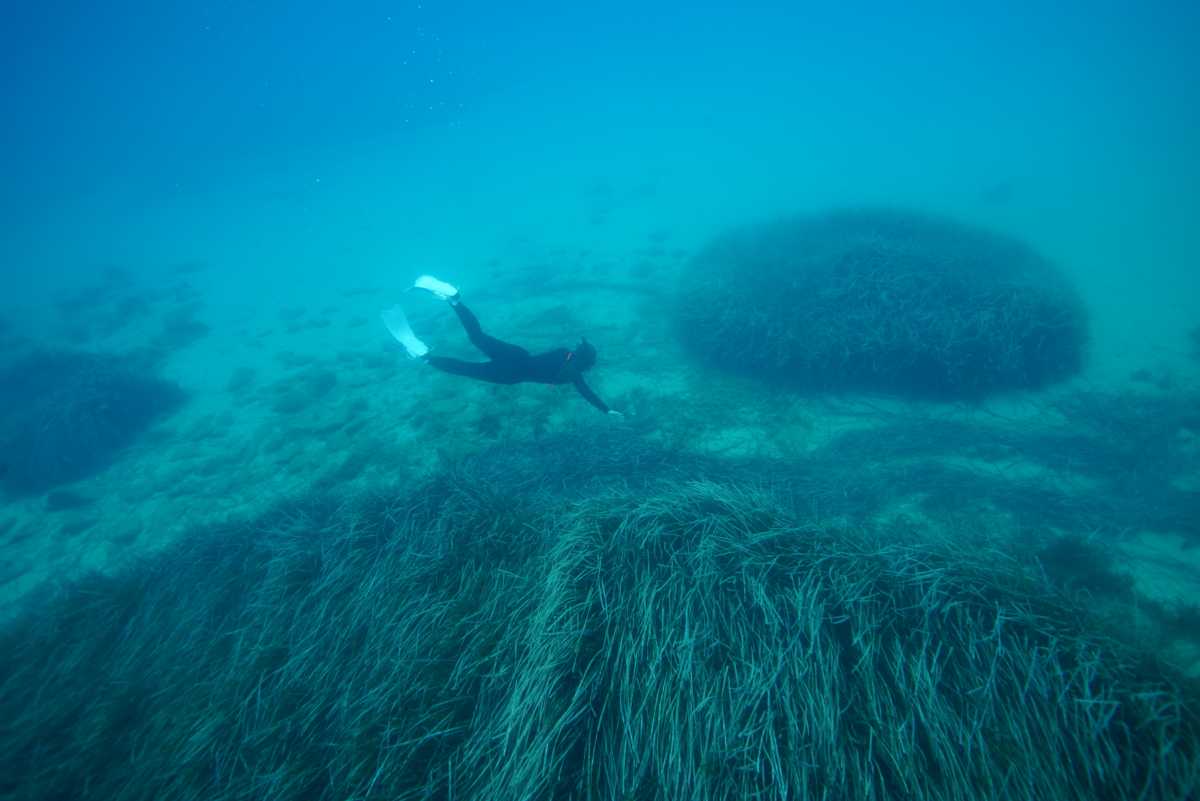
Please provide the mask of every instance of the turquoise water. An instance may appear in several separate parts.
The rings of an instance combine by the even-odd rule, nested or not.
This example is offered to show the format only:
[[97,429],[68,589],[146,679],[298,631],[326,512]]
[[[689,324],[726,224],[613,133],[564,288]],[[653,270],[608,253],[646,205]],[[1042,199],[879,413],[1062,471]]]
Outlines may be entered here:
[[[585,538],[574,514],[611,502],[615,514],[644,521],[680,493],[679,508],[742,520],[742,491],[778,491],[793,531],[853,531],[930,548],[1013,554],[1046,593],[1060,593],[1103,617],[1086,639],[1163,657],[1178,709],[1194,709],[1200,671],[1200,6],[1194,3],[609,4],[48,3],[8,12],[0,29],[0,606],[29,653],[26,664],[60,665],[46,685],[88,696],[69,667],[103,659],[121,687],[143,688],[147,699],[203,683],[173,639],[154,665],[180,665],[160,686],[130,671],[134,651],[104,652],[100,636],[56,639],[28,621],[50,608],[52,618],[124,633],[141,659],[163,632],[271,629],[289,598],[321,611],[293,625],[319,639],[352,628],[353,615],[319,600],[336,588],[342,599],[370,573],[372,588],[405,575],[433,597],[447,586],[477,587],[450,547],[444,582],[347,545],[345,509],[311,518],[282,508],[351,507],[366,495],[425,511],[426,493],[463,474],[512,502],[486,517]],[[1052,388],[938,404],[884,395],[797,393],[768,381],[721,371],[681,343],[677,301],[695,289],[697,253],[738,226],[844,208],[893,208],[977,226],[1028,244],[1066,278],[1089,318],[1082,372]],[[587,382],[624,420],[600,416],[570,386],[492,386],[436,373],[406,356],[380,323],[379,311],[402,302],[415,332],[439,355],[476,359],[449,309],[409,290],[423,272],[453,282],[490,332],[536,351],[572,346],[585,334],[600,352]],[[478,529],[456,532],[501,566],[479,594],[505,598],[504,575],[530,582],[512,587],[514,625],[553,596],[554,543],[513,540],[524,551],[499,556]],[[28,700],[33,685],[14,659],[0,670],[0,713],[48,735],[66,775],[93,775],[85,736],[55,739],[73,719]],[[88,736],[117,741],[110,764],[126,764],[138,743],[155,740],[157,706],[125,692],[89,719]],[[183,718],[253,689],[259,676],[286,669],[222,652],[194,660],[230,679]],[[208,757],[238,738],[162,749],[160,763],[212,775]],[[346,548],[336,577],[286,583],[320,561],[322,535]],[[311,792],[276,789],[278,797],[373,797],[348,773]],[[448,776],[392,777],[393,797],[428,780],[428,797],[502,797],[453,792]],[[269,532],[260,549],[223,562],[206,549],[212,537],[245,542]],[[195,582],[213,559],[213,595],[200,602],[166,582]],[[238,769],[186,785],[216,798]],[[1182,725],[1179,762],[1196,765],[1196,730]],[[337,704],[327,675],[300,682],[312,696]],[[182,795],[143,778],[126,798]],[[444,763],[481,770],[463,751],[437,752]],[[1187,797],[1187,782],[1155,784],[1157,797]],[[0,797],[33,798],[16,780],[0,780]],[[311,758],[361,764],[351,747]],[[622,794],[592,797],[673,797],[620,784]],[[1113,698],[1141,697],[1113,673]],[[535,681],[503,663],[486,675]],[[260,779],[281,764],[247,757]],[[716,775],[707,751],[695,775]],[[246,587],[223,607],[221,587]],[[976,588],[985,573],[952,580]]]
[[435,267],[466,279],[513,242],[620,253],[659,228],[690,244],[729,222],[828,205],[882,201],[927,207],[995,225],[1033,242],[1077,277],[1101,319],[1098,354],[1127,364],[1170,357],[1196,317],[1198,179],[1195,33],[1198,13],[1191,3],[1020,5],[982,9],[947,3],[829,7],[618,5],[602,13],[539,3],[521,9],[483,4],[364,4],[345,10],[266,3],[169,10],[125,3],[102,11],[74,3],[19,15],[5,28],[4,249],[5,306],[86,281],[107,264],[150,275],[179,262],[205,264],[213,293],[228,303],[307,295],[349,282],[403,281],[413,269]]

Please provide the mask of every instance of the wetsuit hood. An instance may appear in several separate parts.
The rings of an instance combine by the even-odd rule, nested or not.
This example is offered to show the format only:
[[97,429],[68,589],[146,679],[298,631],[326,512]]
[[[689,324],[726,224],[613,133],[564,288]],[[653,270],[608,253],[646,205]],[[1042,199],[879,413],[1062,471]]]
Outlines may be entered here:
[[569,368],[576,372],[583,372],[591,368],[596,363],[596,349],[585,338],[581,338],[580,343],[572,350],[567,353],[567,361]]

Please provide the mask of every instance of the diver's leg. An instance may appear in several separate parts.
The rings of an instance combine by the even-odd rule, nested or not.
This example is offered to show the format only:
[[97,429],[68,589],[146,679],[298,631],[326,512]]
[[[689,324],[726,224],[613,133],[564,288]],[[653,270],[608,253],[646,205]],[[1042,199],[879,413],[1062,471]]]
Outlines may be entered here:
[[446,357],[428,356],[423,360],[428,364],[436,369],[449,374],[461,376],[492,383],[506,384],[513,383],[511,371],[507,370],[504,364],[492,361],[486,362],[471,362]]
[[453,285],[427,274],[418,277],[414,283],[414,288],[426,290],[440,299],[448,301],[453,308],[473,345],[495,362],[508,362],[508,369],[514,369],[529,358],[529,353],[524,348],[501,341],[484,333],[475,315],[461,302],[458,289]]
[[499,340],[484,333],[475,315],[461,302],[454,302],[452,306],[472,344],[495,362],[510,363],[522,362],[529,358],[529,353],[524,348]]

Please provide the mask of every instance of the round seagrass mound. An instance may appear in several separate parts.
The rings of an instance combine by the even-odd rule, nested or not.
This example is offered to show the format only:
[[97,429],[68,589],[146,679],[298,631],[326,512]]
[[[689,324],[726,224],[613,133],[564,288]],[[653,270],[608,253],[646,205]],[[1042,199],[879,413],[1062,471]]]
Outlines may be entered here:
[[1075,291],[1054,266],[1017,240],[951,221],[896,210],[864,209],[785,219],[735,230],[716,239],[693,259],[680,296],[679,324],[686,345],[715,366],[806,390],[863,391],[948,399],[971,399],[1002,391],[1035,389],[1069,377],[1081,369],[1088,337],[1085,309]]
[[97,474],[107,468],[154,423],[176,412],[187,398],[182,388],[148,371],[136,358],[79,351],[47,351],[31,354],[9,366],[0,368],[0,489],[13,496],[35,494]]

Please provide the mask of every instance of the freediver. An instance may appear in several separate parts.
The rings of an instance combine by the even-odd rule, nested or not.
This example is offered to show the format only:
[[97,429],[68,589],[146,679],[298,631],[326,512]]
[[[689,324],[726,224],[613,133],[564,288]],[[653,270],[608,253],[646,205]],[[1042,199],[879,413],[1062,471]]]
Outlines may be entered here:
[[426,290],[439,299],[447,301],[455,312],[471,343],[488,357],[488,361],[476,362],[429,355],[429,347],[414,334],[401,306],[396,305],[381,313],[383,322],[391,334],[405,349],[409,356],[446,373],[498,384],[513,384],[527,382],[556,385],[571,384],[590,404],[603,413],[620,418],[622,413],[610,408],[585,382],[582,374],[596,364],[596,348],[583,338],[574,349],[559,348],[533,355],[522,347],[502,341],[484,333],[477,318],[462,302],[457,288],[430,275],[422,275],[416,279],[412,288]]

